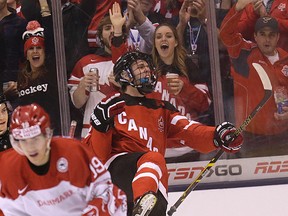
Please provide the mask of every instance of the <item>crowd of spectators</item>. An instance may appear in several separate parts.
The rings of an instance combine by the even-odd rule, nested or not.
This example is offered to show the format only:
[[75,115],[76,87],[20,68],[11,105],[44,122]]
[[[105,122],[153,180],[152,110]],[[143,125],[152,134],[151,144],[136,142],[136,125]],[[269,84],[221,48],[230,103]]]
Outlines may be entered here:
[[[107,129],[113,125],[109,115],[103,117],[108,126],[102,131],[95,132],[99,126],[96,112],[103,114],[107,103],[105,97],[122,92],[138,106],[146,101],[162,100],[173,106],[173,112],[180,113],[182,118],[189,119],[183,131],[188,132],[190,127],[196,121],[212,127],[210,134],[210,152],[220,147],[229,148],[223,144],[219,146],[215,141],[216,134],[226,135],[221,134],[221,130],[235,131],[234,125],[224,123],[214,132],[215,127],[214,108],[212,74],[217,72],[211,69],[212,62],[208,40],[208,32],[212,22],[208,20],[207,0],[61,0],[66,71],[68,96],[72,119],[77,121],[76,139],[88,142],[90,146],[115,143],[111,136],[122,141],[121,134],[125,134],[120,127],[118,135],[112,134]],[[273,95],[244,130],[244,147],[240,150],[242,144],[237,143],[237,154],[226,156],[237,158],[281,155],[287,155],[288,103],[288,75],[287,0],[215,0],[216,26],[221,80],[225,110],[232,113],[225,113],[225,118],[239,127],[242,123],[261,100],[264,94],[264,88],[252,63],[257,63],[263,67],[271,83]],[[9,137],[9,113],[19,105],[23,106],[36,103],[43,107],[51,118],[51,124],[55,136],[63,134],[61,130],[60,113],[57,66],[59,62],[55,57],[55,31],[53,20],[52,0],[0,0],[0,152],[12,148]],[[168,162],[174,162],[207,159],[200,152],[194,149],[178,136],[172,138],[168,136],[167,143],[159,142]],[[149,58],[149,71],[155,78],[153,88],[147,89],[145,85],[146,77],[133,81],[133,70],[128,72],[121,69],[123,65],[132,65],[131,55],[140,55],[142,62]],[[132,110],[133,119],[143,119],[153,114],[148,112],[138,113]],[[135,199],[128,197],[131,212]],[[165,123],[159,117],[158,127]],[[118,70],[115,76],[115,65],[118,61]],[[97,151],[107,151],[103,148],[97,147]],[[148,153],[155,154],[151,148]],[[145,100],[138,99],[145,95]],[[99,138],[105,139],[98,143]],[[94,113],[96,119],[91,119]],[[145,122],[149,128],[149,121]]]

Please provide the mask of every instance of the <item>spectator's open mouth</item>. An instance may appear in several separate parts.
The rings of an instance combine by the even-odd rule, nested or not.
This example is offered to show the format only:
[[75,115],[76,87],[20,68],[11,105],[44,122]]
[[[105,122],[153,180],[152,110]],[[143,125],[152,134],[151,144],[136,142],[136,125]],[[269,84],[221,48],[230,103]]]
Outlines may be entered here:
[[166,50],[170,47],[169,46],[168,44],[161,44],[160,48],[165,51]]

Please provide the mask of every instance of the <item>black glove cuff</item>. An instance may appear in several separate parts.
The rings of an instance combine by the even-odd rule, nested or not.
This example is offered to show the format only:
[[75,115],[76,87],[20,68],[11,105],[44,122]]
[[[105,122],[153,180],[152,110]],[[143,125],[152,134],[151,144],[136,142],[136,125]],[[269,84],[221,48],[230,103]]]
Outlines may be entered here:
[[[109,130],[111,121],[104,121],[104,119],[102,119],[102,121],[96,117],[98,116],[94,114],[96,113],[92,113],[91,115],[90,122],[93,128],[97,130],[98,131],[103,132],[107,132]],[[98,117],[101,118],[101,115]]]

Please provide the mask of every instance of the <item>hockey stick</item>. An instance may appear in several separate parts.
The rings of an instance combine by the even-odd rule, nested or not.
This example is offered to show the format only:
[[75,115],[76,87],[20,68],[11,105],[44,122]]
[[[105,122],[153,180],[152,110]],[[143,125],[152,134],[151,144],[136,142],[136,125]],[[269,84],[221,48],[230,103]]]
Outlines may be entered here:
[[68,137],[73,138],[74,138],[75,130],[76,130],[77,122],[74,120],[72,120],[70,126],[69,130],[69,134]]
[[[256,106],[250,114],[243,122],[238,129],[234,132],[233,136],[235,137],[239,136],[239,135],[251,121],[253,118],[259,111],[269,99],[272,95],[272,88],[270,80],[267,74],[261,65],[257,63],[252,63],[253,66],[257,72],[260,78],[265,91],[264,96],[257,106]],[[179,206],[186,198],[196,187],[207,173],[214,165],[224,152],[224,150],[220,149],[216,154],[209,162],[206,166],[200,173],[198,176],[188,187],[183,193],[180,198],[176,201],[174,205],[170,207],[170,210],[166,213],[170,216],[172,216]]]

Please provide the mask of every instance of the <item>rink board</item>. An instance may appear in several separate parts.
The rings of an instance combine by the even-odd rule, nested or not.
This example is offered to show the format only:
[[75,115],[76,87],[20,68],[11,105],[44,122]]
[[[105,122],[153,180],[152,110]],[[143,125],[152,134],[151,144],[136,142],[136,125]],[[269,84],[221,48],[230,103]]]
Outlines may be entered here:
[[[288,177],[288,156],[274,156],[272,157],[259,157],[253,158],[231,159],[218,160],[214,166],[210,170],[202,180],[200,183],[224,183],[244,181],[269,179],[284,178]],[[210,161],[199,161],[195,162],[175,163],[167,164],[168,171],[169,175],[169,185],[171,189],[171,186],[187,185],[194,181],[207,164]]]

